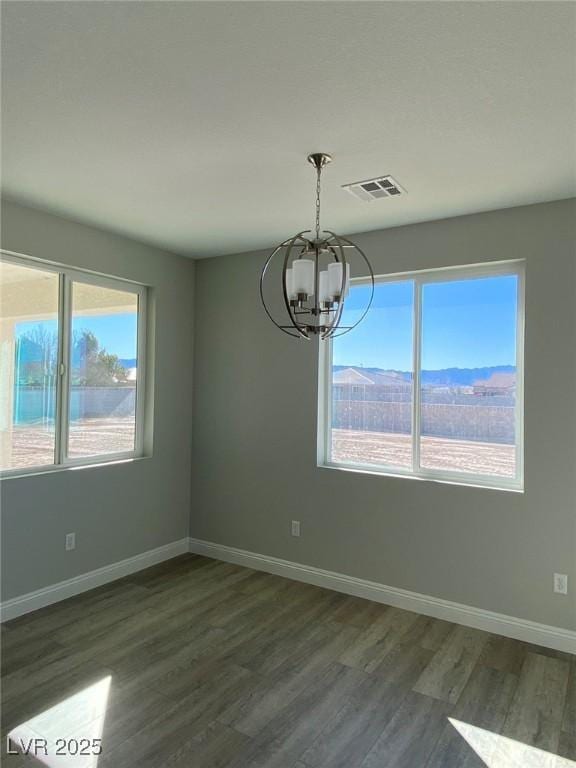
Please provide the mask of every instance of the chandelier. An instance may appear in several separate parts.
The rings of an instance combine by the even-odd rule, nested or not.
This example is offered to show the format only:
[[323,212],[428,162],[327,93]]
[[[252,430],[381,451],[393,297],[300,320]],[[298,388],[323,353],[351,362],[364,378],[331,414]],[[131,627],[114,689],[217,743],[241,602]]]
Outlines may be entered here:
[[[320,225],[321,174],[323,169],[332,159],[330,155],[323,153],[313,153],[306,159],[315,167],[317,176],[316,191],[316,211],[315,230],[305,230],[279,244],[267,258],[260,277],[260,294],[263,306],[270,319],[281,330],[292,337],[310,339],[314,334],[323,339],[343,335],[359,324],[368,312],[374,293],[374,276],[370,263],[361,249],[348,239],[328,230],[322,231]],[[350,262],[357,258],[368,269],[364,280],[369,286],[367,300],[357,313],[357,320],[348,326],[342,324],[345,301],[349,294],[350,284]],[[280,300],[282,320],[275,319],[276,312],[271,309],[271,303],[265,300],[265,286],[273,264],[283,258],[281,285],[283,302]]]

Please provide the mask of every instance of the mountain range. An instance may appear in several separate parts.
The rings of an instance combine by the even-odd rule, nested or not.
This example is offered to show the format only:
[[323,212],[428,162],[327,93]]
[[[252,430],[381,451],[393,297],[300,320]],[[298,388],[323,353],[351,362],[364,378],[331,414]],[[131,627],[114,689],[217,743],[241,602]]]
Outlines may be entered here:
[[[422,370],[421,375],[422,384],[439,385],[449,385],[470,386],[476,381],[490,379],[494,373],[516,373],[516,367],[511,365],[472,368],[450,368],[435,370]],[[365,371],[371,373],[393,374],[411,381],[411,372],[370,367],[341,365],[334,365],[333,370],[342,370],[351,368],[360,372]]]

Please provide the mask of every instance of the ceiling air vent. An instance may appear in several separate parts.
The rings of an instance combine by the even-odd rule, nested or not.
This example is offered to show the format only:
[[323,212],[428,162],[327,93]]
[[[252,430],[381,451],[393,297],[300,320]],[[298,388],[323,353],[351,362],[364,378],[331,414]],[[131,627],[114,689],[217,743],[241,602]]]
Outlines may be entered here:
[[397,197],[406,193],[406,190],[399,185],[392,176],[389,175],[344,185],[341,187],[346,190],[359,199],[365,201],[370,201],[376,199],[391,197]]

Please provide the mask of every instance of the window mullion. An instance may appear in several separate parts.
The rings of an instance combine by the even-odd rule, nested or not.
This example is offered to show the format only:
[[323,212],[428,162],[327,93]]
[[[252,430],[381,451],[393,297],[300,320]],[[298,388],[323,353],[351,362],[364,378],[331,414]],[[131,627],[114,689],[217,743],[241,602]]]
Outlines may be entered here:
[[412,471],[418,473],[420,469],[420,447],[421,425],[421,361],[422,313],[421,309],[422,283],[420,279],[414,279],[414,299],[413,304],[414,308],[413,323],[413,367],[412,416]]
[[147,326],[148,321],[147,316],[147,294],[145,288],[138,293],[137,318],[137,347],[136,354],[138,374],[136,384],[135,421],[135,438],[134,449],[139,456],[144,453],[145,447],[144,424],[145,418],[144,414],[145,404],[144,394],[146,385],[146,369],[147,365],[146,352]]
[[324,342],[320,341],[320,345],[324,344],[324,347],[321,346],[323,357],[323,376],[322,385],[323,395],[325,402],[325,409],[324,416],[325,422],[323,431],[324,447],[324,455],[329,463],[332,459],[332,411],[333,407],[332,398],[332,381],[333,359],[333,340],[330,338]]
[[515,414],[515,466],[516,470],[515,479],[518,484],[523,487],[524,483],[524,358],[525,336],[525,273],[523,269],[518,269],[517,300],[516,335],[516,391]]
[[70,348],[71,312],[71,279],[65,274],[61,274],[60,304],[60,335],[58,377],[58,418],[56,428],[56,463],[61,464],[65,463],[67,455],[68,429],[69,416]]
[[63,410],[63,371],[64,365],[63,361],[64,347],[63,338],[64,316],[64,311],[65,275],[59,272],[58,303],[58,323],[57,327],[58,335],[57,345],[56,382],[55,428],[54,453],[54,463],[57,465],[61,464],[61,425]]

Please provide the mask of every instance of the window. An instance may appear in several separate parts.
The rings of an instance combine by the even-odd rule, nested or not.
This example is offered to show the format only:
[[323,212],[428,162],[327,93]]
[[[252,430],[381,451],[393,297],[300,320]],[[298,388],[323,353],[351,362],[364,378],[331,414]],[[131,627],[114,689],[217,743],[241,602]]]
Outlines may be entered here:
[[34,260],[3,253],[0,267],[0,470],[17,474],[58,465],[76,465],[136,456],[142,453],[142,436],[145,305],[145,288],[123,281],[43,264]]
[[26,267],[18,263],[2,261],[0,265],[0,439],[1,469],[9,469],[30,466],[43,466],[54,462],[56,439],[56,422],[58,339],[60,334],[59,311],[59,276],[55,273]]
[[71,316],[71,332],[68,455],[72,458],[134,451],[136,435],[136,387],[138,294],[73,280],[71,286],[72,305]]
[[[320,400],[320,462],[325,465],[498,487],[521,488],[523,480],[522,419],[523,351],[523,265],[517,261],[489,265],[436,270],[376,279],[373,304],[365,320],[353,331],[322,345]],[[345,325],[356,320],[370,287],[359,279],[353,283],[345,310]]]

